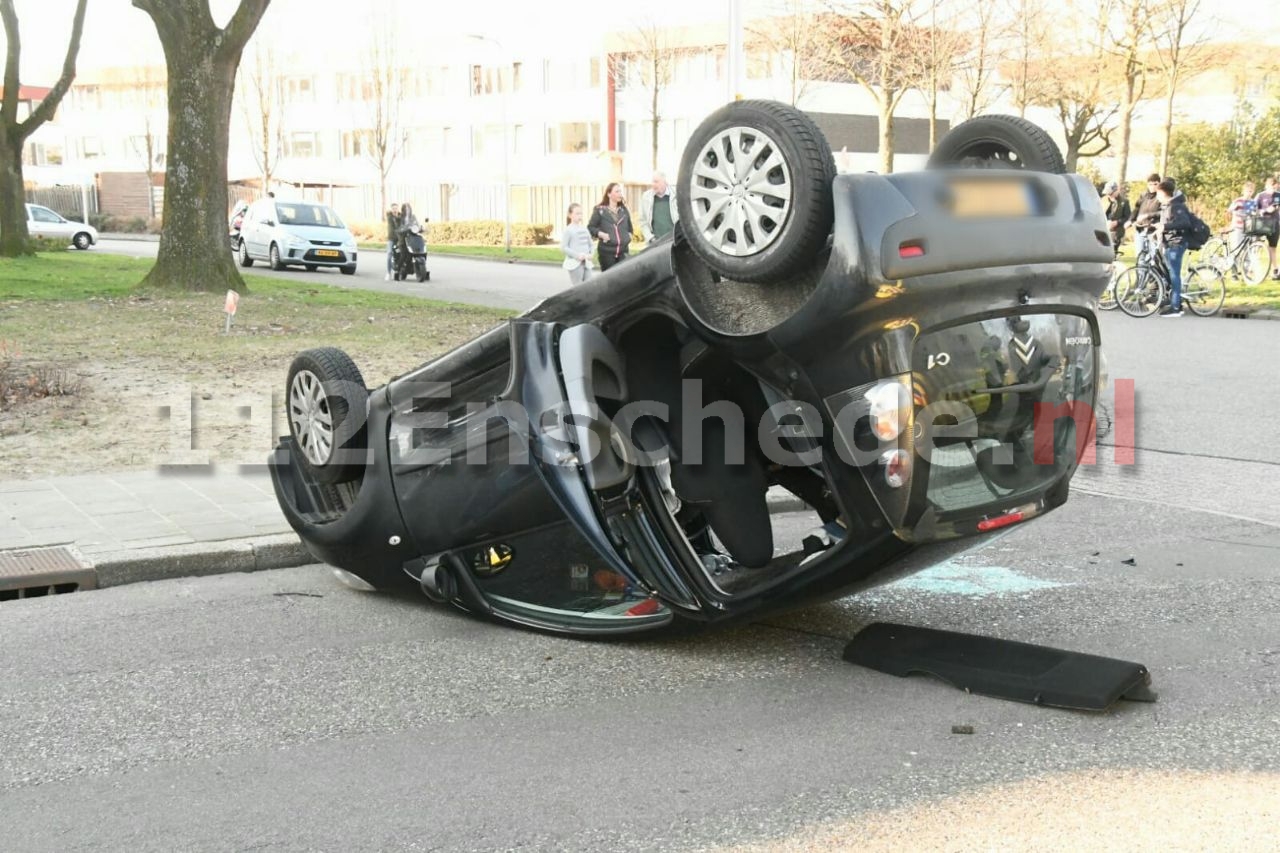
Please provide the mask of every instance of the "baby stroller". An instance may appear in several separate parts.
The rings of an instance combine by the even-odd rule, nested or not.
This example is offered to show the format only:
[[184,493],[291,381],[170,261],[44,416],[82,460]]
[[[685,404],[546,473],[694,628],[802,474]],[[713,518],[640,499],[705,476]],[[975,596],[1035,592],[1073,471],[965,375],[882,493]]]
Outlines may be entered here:
[[426,261],[427,256],[426,243],[420,225],[408,230],[402,229],[401,236],[393,251],[393,263],[394,277],[396,281],[408,280],[412,274],[419,283],[430,280],[430,273]]

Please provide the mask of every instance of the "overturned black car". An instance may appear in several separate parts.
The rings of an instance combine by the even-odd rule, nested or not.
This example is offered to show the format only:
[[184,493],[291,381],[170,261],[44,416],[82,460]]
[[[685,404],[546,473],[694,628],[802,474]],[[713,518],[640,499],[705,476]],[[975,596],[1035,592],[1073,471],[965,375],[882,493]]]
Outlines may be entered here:
[[[1112,252],[1099,200],[1086,179],[1065,173],[1057,147],[1037,126],[1004,115],[972,119],[949,132],[922,173],[837,175],[827,141],[804,113],[774,102],[743,101],[711,114],[688,143],[677,184],[680,224],[665,242],[384,386],[368,390],[351,358],[331,347],[299,354],[288,375],[289,433],[270,459],[276,494],[287,518],[311,551],[353,585],[377,590],[411,586],[434,600],[521,625],[577,634],[615,634],[659,628],[680,620],[717,621],[854,591],[932,564],[1003,528],[1035,518],[1065,502],[1081,449],[1089,439],[1100,378],[1100,339],[1091,305],[1106,285]],[[769,509],[770,489],[790,491],[812,511],[814,532],[799,541],[778,541]]]

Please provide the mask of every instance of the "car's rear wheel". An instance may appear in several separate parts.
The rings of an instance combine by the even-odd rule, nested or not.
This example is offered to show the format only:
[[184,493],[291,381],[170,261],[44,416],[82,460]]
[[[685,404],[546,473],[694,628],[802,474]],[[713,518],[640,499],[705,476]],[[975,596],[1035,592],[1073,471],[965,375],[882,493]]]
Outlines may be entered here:
[[90,236],[87,232],[78,232],[73,238],[72,242],[75,248],[82,251],[89,249],[92,244],[92,240]]
[[681,229],[692,251],[719,276],[741,282],[768,283],[787,278],[811,263],[826,243],[833,223],[832,184],[836,171],[831,149],[821,131],[806,114],[790,106],[772,101],[739,101],[720,108],[701,123],[690,138],[682,158],[676,196]]
[[984,168],[1003,168],[1020,169],[1061,174],[1066,172],[1065,162],[1058,147],[1051,137],[1038,125],[1017,116],[995,114],[969,119],[950,129],[939,142],[928,161],[928,168],[956,166]]
[[244,240],[240,240],[238,246],[238,251],[239,263],[241,267],[248,268],[253,266],[254,260],[250,255]]
[[345,352],[332,346],[302,352],[292,362],[287,379],[288,413],[290,433],[299,452],[299,462],[317,482],[328,484],[341,483],[359,478],[363,472],[367,431],[364,423],[368,393],[359,369]]
[[285,265],[283,264],[277,244],[273,243],[270,247],[269,252],[269,263],[272,270],[280,271],[285,269]]

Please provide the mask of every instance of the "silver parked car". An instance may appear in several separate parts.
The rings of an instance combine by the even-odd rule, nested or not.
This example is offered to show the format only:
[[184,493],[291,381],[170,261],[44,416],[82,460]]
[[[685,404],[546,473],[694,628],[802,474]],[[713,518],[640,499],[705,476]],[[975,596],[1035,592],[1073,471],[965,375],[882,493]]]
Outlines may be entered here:
[[49,208],[34,204],[26,204],[28,233],[34,238],[38,237],[50,240],[64,240],[80,250],[86,250],[98,242],[98,233],[95,228],[85,223],[68,220]]
[[336,213],[326,205],[265,199],[252,204],[244,217],[236,249],[241,267],[251,267],[255,260],[265,261],[275,270],[301,265],[310,271],[322,267],[338,267],[346,276],[356,273],[357,249],[355,238]]

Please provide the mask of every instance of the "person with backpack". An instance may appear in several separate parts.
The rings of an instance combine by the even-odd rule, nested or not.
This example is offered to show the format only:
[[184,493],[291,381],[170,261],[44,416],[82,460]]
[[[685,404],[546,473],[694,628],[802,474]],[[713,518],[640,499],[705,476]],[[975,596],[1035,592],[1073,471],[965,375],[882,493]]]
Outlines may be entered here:
[[1112,243],[1117,258],[1124,238],[1126,225],[1131,216],[1131,205],[1126,195],[1122,194],[1118,182],[1110,181],[1105,185],[1104,193],[1107,200],[1106,217],[1108,221]]
[[1194,227],[1192,215],[1187,208],[1183,192],[1176,190],[1176,182],[1171,178],[1166,178],[1157,185],[1157,194],[1161,207],[1156,231],[1163,248],[1171,285],[1170,303],[1160,312],[1163,317],[1179,317],[1183,315],[1181,304],[1182,280],[1182,261],[1188,246],[1188,238]]

